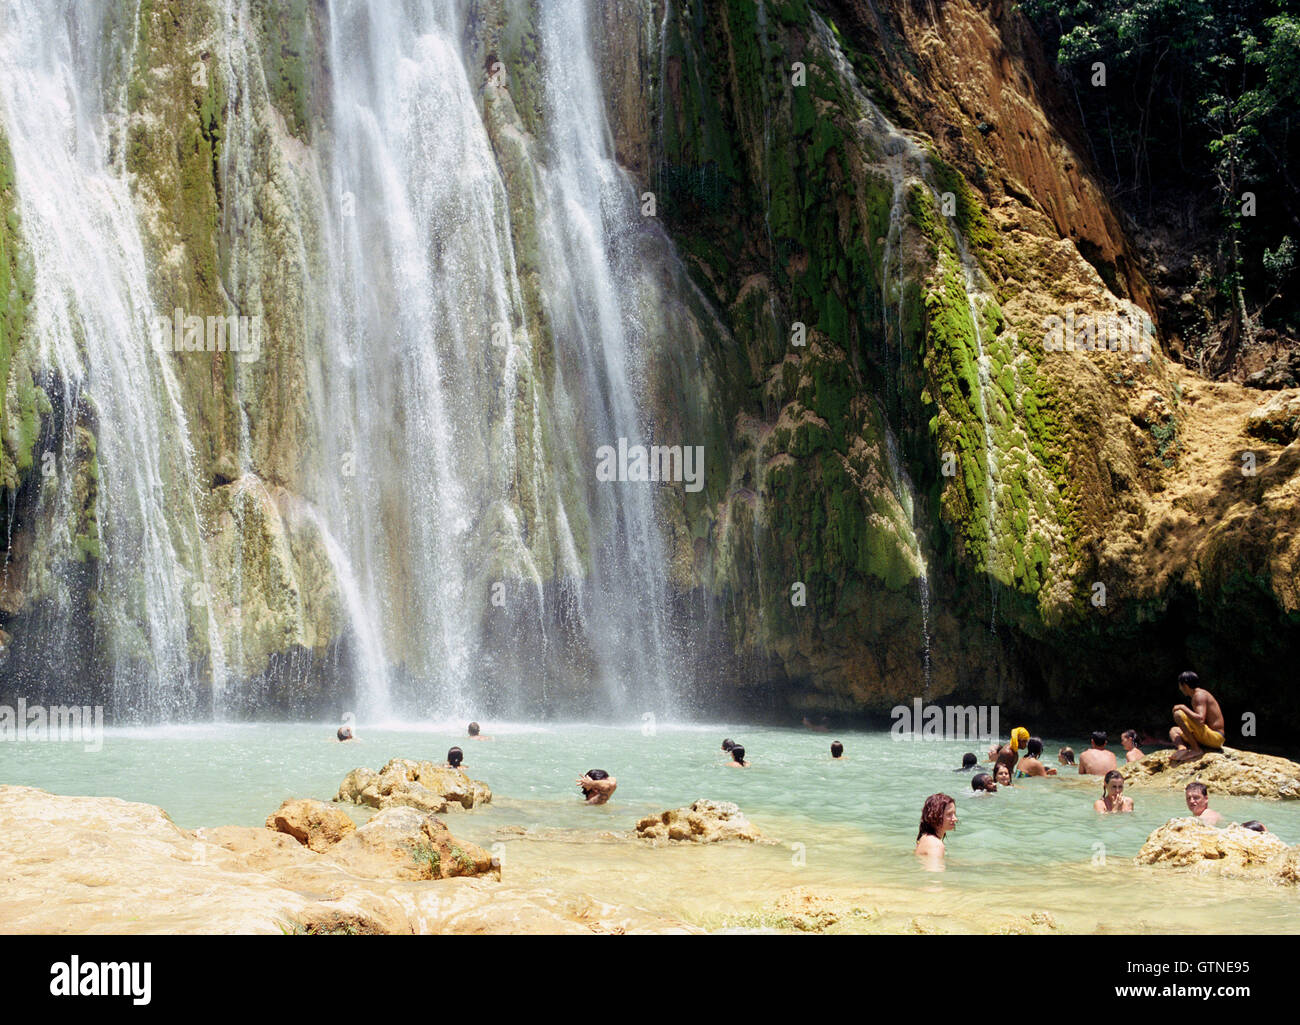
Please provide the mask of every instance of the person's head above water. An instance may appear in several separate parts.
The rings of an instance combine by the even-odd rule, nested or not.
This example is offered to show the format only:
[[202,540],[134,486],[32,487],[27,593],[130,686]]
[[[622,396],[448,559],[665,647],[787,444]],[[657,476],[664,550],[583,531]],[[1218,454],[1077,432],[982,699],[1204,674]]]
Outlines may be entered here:
[[1009,746],[1012,751],[1017,752],[1021,750],[1030,739],[1029,731],[1023,727],[1017,727],[1012,731]]
[[592,769],[594,770],[589,770],[584,774],[588,779],[597,781],[604,780],[609,778],[609,774],[607,771],[600,769]]
[[479,736],[481,727],[478,722],[470,722],[468,726],[468,735],[471,737]]
[[996,792],[997,786],[994,782],[992,777],[987,773],[978,773],[971,779],[971,787],[973,791],[980,792]]
[[955,800],[947,794],[937,793],[928,797],[923,805],[917,838],[918,843],[924,835],[932,835],[942,839],[944,833],[954,828],[957,824]]
[[1262,823],[1257,820],[1251,820],[1241,824],[1243,827],[1257,832],[1264,833],[1268,831]]
[[844,749],[843,744],[838,741],[834,741],[831,746],[831,753],[833,758],[838,758],[842,757]]
[[721,747],[724,752],[730,752],[736,744],[729,738],[723,740]]
[[347,726],[339,726],[337,733],[337,739],[340,741],[345,741],[353,739],[353,734],[351,728]]
[[1188,808],[1195,816],[1200,816],[1208,806],[1208,787],[1200,781],[1193,781],[1185,786],[1185,801]]
[[1068,747],[1062,747],[1058,753],[1058,759],[1061,764],[1070,765],[1075,765],[1075,754],[1072,748]]
[[1121,742],[1126,750],[1130,750],[1138,745],[1138,736],[1136,731],[1132,729],[1128,729],[1123,732],[1121,736]]
[[966,770],[975,767],[978,762],[977,756],[973,753],[969,753],[964,754],[961,769]]
[[995,768],[995,782],[1000,785],[1009,785],[1011,782],[1011,770],[1009,765],[1005,762],[998,762]]
[[1091,742],[1092,746],[1099,749],[1106,747],[1108,740],[1108,734],[1104,731],[1096,731],[1091,734]]
[[458,747],[451,747],[447,754],[447,762],[453,768],[459,767],[463,761],[463,751]]
[[1043,741],[1039,738],[1030,738],[1027,744],[1027,753],[1029,758],[1040,758],[1043,751]]
[[737,744],[732,747],[730,752],[735,763],[742,764],[745,762],[745,748],[741,745]]
[[[1103,779],[1103,790],[1104,794],[1109,794],[1113,792],[1122,792],[1124,784],[1124,779],[1122,774],[1118,770],[1112,769],[1107,772]],[[1112,781],[1117,781],[1117,787],[1112,787]]]

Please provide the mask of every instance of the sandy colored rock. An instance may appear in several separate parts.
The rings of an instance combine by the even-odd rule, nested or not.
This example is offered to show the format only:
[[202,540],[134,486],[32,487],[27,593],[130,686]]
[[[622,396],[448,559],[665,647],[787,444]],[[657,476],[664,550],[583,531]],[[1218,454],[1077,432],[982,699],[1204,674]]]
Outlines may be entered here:
[[1198,781],[1206,783],[1212,799],[1215,794],[1280,799],[1300,799],[1300,764],[1279,757],[1248,752],[1226,747],[1220,752],[1207,752],[1195,760],[1177,763],[1171,761],[1173,749],[1166,749],[1154,752],[1143,759],[1119,767],[1127,782],[1139,786],[1157,786],[1173,789],[1183,789],[1189,782]]
[[1172,820],[1151,833],[1135,859],[1138,864],[1160,864],[1183,867],[1194,866],[1231,875],[1253,875],[1294,883],[1298,848],[1290,848],[1276,834],[1256,832],[1234,823],[1221,829],[1207,825],[1196,818],[1185,817]]
[[735,803],[698,800],[688,807],[670,810],[641,819],[636,826],[636,834],[644,839],[658,840],[662,839],[707,843],[729,840],[763,841],[762,833],[748,820]]
[[450,810],[470,809],[490,802],[493,796],[487,785],[481,781],[471,779],[463,770],[426,761],[396,758],[391,760],[378,772],[364,767],[352,770],[341,783],[334,801],[359,803],[379,809],[395,807],[410,807],[432,814],[440,814]]
[[1250,413],[1247,420],[1246,430],[1248,434],[1259,438],[1284,444],[1288,444],[1300,434],[1300,395],[1293,392],[1283,392],[1274,396]]
[[412,807],[391,807],[381,811],[360,828],[350,833],[330,851],[331,858],[355,874],[367,877],[424,880],[479,875],[493,871],[493,859],[487,851],[469,842],[456,840],[442,821]]
[[288,799],[266,819],[266,828],[288,835],[317,853],[323,851],[356,829],[355,823],[340,809],[328,803],[312,799]]
[[[573,934],[695,931],[680,922],[633,907],[606,903],[593,896],[503,885],[490,875],[429,881],[361,878],[331,854],[317,853],[286,834],[258,827],[220,827],[183,831],[158,807],[110,798],[57,796],[29,787],[0,785],[0,933],[92,934],[160,933],[247,934],[482,933]],[[389,839],[408,835],[391,817],[369,836],[381,850],[378,833]],[[359,828],[329,850],[337,851],[363,831]],[[392,815],[419,815],[401,808]]]

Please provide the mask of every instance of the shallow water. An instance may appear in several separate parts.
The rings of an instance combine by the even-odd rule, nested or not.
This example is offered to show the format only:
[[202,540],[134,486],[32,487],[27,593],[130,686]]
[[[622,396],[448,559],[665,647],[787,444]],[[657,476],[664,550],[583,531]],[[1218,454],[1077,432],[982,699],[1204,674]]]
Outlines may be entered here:
[[[331,799],[344,775],[359,764],[377,768],[394,756],[441,761],[452,744],[464,748],[468,772],[492,786],[495,801],[485,809],[446,817],[456,835],[498,850],[509,882],[593,894],[607,901],[633,904],[709,928],[774,922],[773,902],[797,889],[862,909],[836,926],[858,930],[998,931],[1042,910],[1068,931],[1300,931],[1300,900],[1294,890],[1135,866],[1131,860],[1154,827],[1186,812],[1180,792],[1130,789],[1136,813],[1102,818],[1092,811],[1101,781],[1077,775],[1027,781],[991,796],[972,796],[969,773],[952,771],[971,743],[894,740],[888,732],[825,733],[734,725],[631,727],[483,724],[494,740],[469,741],[460,725],[358,730],[361,740],[346,745],[331,741],[334,726],[315,724],[204,725],[107,730],[98,753],[70,743],[0,744],[0,782],[37,786],[57,793],[113,796],[160,805],[182,826],[257,825],[288,796]],[[775,844],[655,847],[620,838],[640,816],[703,798],[735,801]],[[911,853],[923,799],[938,790],[958,798],[959,826],[947,839],[947,871],[923,873]],[[1211,795],[1211,804],[1229,820],[1259,819],[1289,844],[1300,842],[1300,802],[1270,802]],[[605,768],[619,779],[612,803],[589,809],[579,799],[574,779],[590,768]],[[719,746],[724,735],[744,742],[752,768],[728,768]],[[837,763],[828,756],[831,739],[843,740],[848,758]],[[1049,757],[1064,742],[1047,741]]]

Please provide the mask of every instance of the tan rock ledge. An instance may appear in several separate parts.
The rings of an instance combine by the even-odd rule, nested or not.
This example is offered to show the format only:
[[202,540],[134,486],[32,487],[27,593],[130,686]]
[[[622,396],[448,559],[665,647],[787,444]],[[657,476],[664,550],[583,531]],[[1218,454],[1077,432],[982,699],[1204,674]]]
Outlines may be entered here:
[[636,834],[644,839],[682,841],[709,843],[730,840],[741,840],[751,842],[766,842],[760,831],[745,817],[735,803],[698,800],[690,806],[666,811],[641,819],[636,826]]
[[1300,874],[1300,846],[1291,847],[1274,834],[1257,832],[1234,823],[1222,828],[1211,827],[1192,816],[1172,820],[1151,833],[1135,859],[1138,864],[1192,867],[1225,875],[1252,877],[1293,885]]
[[1120,767],[1127,783],[1139,786],[1156,786],[1171,789],[1183,789],[1189,782],[1198,781],[1205,783],[1212,794],[1280,799],[1300,799],[1300,764],[1279,757],[1243,751],[1226,747],[1220,752],[1207,752],[1197,759],[1175,763],[1171,761],[1173,750],[1167,749],[1154,752],[1143,759]]
[[[183,831],[158,807],[113,798],[60,796],[28,787],[0,785],[0,933],[92,934],[103,933],[343,933],[490,933],[557,934],[694,932],[698,930],[638,908],[608,903],[593,895],[504,885],[486,851],[452,837],[440,821],[408,807],[383,811],[335,841],[327,843],[324,822],[315,824],[316,807],[282,808],[271,816],[306,832],[303,843],[277,828],[223,827]],[[324,853],[306,846],[314,835]]]
[[471,779],[464,770],[429,762],[394,757],[378,771],[363,767],[352,770],[341,784],[335,801],[356,803],[379,809],[404,806],[435,814],[464,809],[469,810],[492,801],[492,792],[484,782]]

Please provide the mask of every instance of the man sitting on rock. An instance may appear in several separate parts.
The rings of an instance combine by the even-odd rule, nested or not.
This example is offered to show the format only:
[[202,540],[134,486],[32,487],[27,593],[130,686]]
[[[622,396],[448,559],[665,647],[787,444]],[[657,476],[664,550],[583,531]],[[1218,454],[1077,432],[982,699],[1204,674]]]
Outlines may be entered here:
[[1224,718],[1217,700],[1206,690],[1199,685],[1199,678],[1195,672],[1188,671],[1181,674],[1178,681],[1179,690],[1191,700],[1191,708],[1181,703],[1173,707],[1173,716],[1177,725],[1170,730],[1170,738],[1177,749],[1171,757],[1171,762],[1181,762],[1198,758],[1207,750],[1221,750],[1224,743]]
[[1096,731],[1091,736],[1091,747],[1087,750],[1082,752],[1079,757],[1079,774],[1104,775],[1117,767],[1115,755],[1107,749],[1108,735],[1103,731]]
[[608,802],[617,786],[616,779],[608,774],[605,770],[596,769],[590,770],[576,781],[583,792],[587,805],[600,805]]
[[1195,781],[1186,785],[1185,792],[1186,805],[1193,816],[1210,826],[1218,826],[1222,818],[1221,814],[1208,807],[1208,788],[1203,782]]

